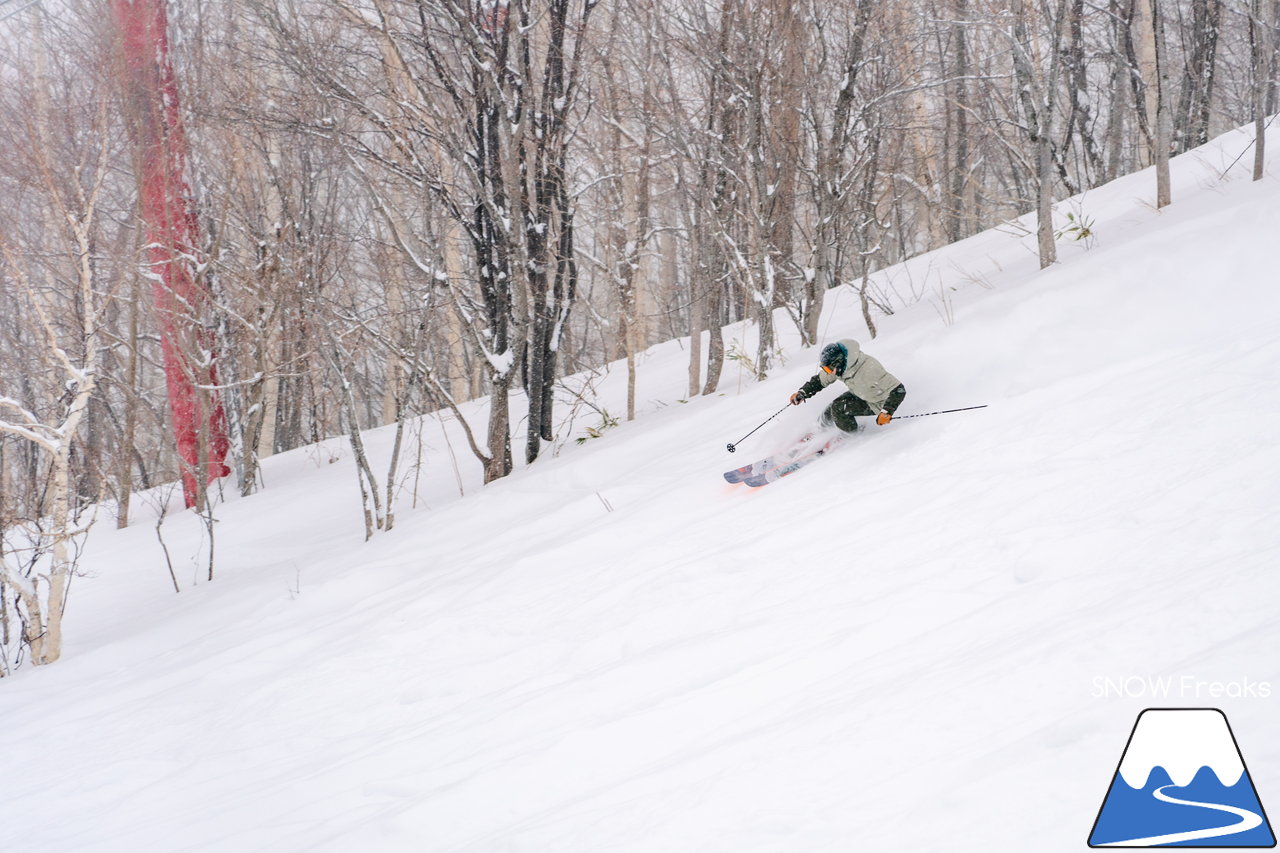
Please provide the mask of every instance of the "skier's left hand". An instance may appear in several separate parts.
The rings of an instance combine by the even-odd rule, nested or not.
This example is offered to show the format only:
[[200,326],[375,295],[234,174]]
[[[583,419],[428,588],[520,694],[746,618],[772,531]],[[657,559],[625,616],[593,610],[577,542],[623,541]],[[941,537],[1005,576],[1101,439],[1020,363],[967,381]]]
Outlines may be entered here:
[[876,423],[881,426],[886,425],[891,421],[892,417],[887,411],[881,411],[876,419]]

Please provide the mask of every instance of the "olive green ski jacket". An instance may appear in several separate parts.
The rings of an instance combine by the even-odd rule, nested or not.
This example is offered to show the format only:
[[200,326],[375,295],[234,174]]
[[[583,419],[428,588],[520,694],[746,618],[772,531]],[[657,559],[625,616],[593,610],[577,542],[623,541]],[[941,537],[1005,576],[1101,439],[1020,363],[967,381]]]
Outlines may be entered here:
[[886,401],[894,389],[901,384],[898,379],[886,371],[879,361],[861,351],[859,343],[852,339],[842,339],[837,342],[843,344],[848,352],[848,361],[845,371],[838,376],[821,370],[801,387],[800,396],[806,400],[838,380],[843,381],[849,391],[877,410],[883,409]]

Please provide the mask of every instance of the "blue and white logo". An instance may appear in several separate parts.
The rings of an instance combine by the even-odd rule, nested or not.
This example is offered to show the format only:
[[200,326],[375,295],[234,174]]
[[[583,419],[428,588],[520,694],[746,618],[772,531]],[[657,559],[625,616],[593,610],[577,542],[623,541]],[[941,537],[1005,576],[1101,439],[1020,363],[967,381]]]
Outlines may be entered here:
[[1089,838],[1089,847],[1189,847],[1270,848],[1277,843],[1225,715],[1218,709],[1146,709],[1139,715]]

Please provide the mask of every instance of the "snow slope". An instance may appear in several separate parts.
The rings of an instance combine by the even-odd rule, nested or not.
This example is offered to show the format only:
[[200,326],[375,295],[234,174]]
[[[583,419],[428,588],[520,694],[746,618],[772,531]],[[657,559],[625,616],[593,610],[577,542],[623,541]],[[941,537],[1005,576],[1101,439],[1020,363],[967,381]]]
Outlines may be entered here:
[[[1157,214],[1152,174],[1133,175],[1067,204],[1094,219],[1093,246],[1064,243],[1061,264],[1039,273],[1031,239],[1000,228],[880,274],[883,286],[931,298],[894,314],[868,342],[851,292],[832,292],[823,336],[855,335],[909,387],[902,414],[988,402],[988,410],[873,426],[835,455],[761,491],[725,485],[719,474],[801,431],[834,392],[789,412],[730,456],[723,447],[776,409],[812,371],[816,353],[784,340],[788,364],[759,386],[728,371],[720,395],[684,402],[683,342],[655,347],[640,366],[642,417],[577,446],[596,415],[580,407],[556,455],[484,489],[455,428],[424,417],[418,508],[404,495],[396,530],[363,544],[354,471],[340,440],[268,460],[266,491],[219,508],[217,582],[200,582],[201,528],[188,513],[171,515],[164,528],[184,590],[175,597],[151,521],[95,532],[70,604],[64,661],[0,681],[0,851],[873,851],[1082,850],[1138,710],[1150,705],[1223,707],[1264,804],[1279,803],[1280,558],[1280,291],[1275,248],[1280,226],[1280,174],[1248,182],[1249,155],[1221,177],[1251,136],[1237,131],[1175,161],[1174,205]],[[1168,697],[1099,695],[1101,678],[1173,677]],[[625,370],[595,382],[610,411],[620,412]],[[1267,684],[1266,696],[1211,696],[1213,682]]]

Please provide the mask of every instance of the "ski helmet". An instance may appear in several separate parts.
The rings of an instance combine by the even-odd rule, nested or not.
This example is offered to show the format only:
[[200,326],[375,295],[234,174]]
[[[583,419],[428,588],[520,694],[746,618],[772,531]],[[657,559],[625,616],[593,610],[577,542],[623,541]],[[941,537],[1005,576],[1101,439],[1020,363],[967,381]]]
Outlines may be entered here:
[[848,351],[845,345],[840,343],[831,343],[824,347],[820,356],[820,368],[829,374],[842,375],[847,368],[848,360]]

